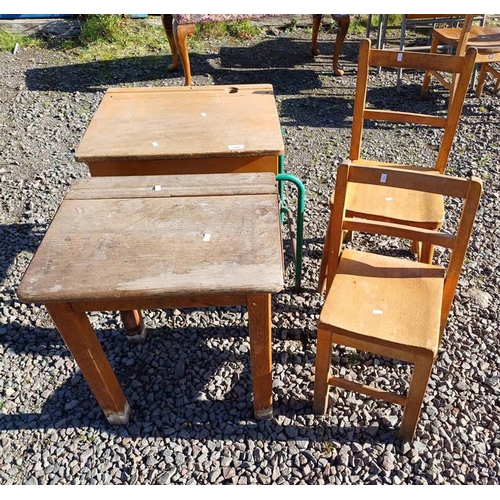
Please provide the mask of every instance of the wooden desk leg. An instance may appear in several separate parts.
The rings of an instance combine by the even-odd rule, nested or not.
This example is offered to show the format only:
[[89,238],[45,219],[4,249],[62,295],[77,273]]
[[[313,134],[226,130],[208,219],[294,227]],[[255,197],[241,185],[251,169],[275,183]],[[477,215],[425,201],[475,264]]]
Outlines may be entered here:
[[254,414],[256,419],[269,419],[273,417],[272,374],[272,346],[271,323],[271,294],[250,294],[247,298],[248,316],[251,357],[252,382],[254,401]]
[[86,314],[75,312],[69,303],[61,304],[47,304],[46,307],[62,337],[73,356],[89,386],[109,422],[113,425],[121,425],[129,423],[130,408],[113,371],[109,363]]
[[141,343],[145,341],[146,335],[146,330],[142,316],[141,310],[128,310],[126,311],[120,311],[121,318],[124,326],[128,341],[134,343]]

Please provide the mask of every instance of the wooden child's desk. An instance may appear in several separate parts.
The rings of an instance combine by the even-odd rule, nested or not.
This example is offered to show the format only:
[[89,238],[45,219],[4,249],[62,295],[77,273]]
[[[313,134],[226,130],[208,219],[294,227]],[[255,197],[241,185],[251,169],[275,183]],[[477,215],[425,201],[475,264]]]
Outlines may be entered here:
[[113,424],[128,423],[130,408],[86,314],[90,311],[120,310],[128,335],[140,335],[144,329],[140,309],[244,305],[248,307],[248,319],[255,418],[272,417],[271,295],[283,288],[283,259],[278,195],[275,175],[271,173],[238,173],[233,174],[83,178],[76,180],[68,191],[27,270],[18,289],[18,297],[25,302],[44,304],[76,361],[109,422]]

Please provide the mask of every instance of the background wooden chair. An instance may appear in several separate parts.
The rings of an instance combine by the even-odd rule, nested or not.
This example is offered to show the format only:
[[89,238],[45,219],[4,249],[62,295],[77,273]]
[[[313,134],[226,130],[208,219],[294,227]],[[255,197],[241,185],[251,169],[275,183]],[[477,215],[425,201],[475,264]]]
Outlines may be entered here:
[[[458,125],[467,88],[474,65],[475,49],[470,49],[465,56],[456,56],[391,50],[373,49],[369,39],[363,39],[360,44],[356,90],[354,105],[350,151],[350,160],[357,165],[379,165],[416,170],[433,170],[435,174],[443,174],[445,169]],[[456,90],[445,115],[438,111],[434,114],[428,114],[387,109],[374,109],[367,104],[367,93],[369,85],[370,69],[379,67],[402,68],[425,71],[427,69],[443,69],[458,76]],[[396,192],[386,184],[379,183],[375,185],[357,184],[353,189],[353,195],[349,198],[346,209],[350,217],[357,216],[374,220],[382,220],[413,225],[436,230],[443,224],[444,212],[442,197],[434,195]],[[391,163],[379,158],[370,157],[362,151],[362,140],[365,122],[370,121],[403,123],[440,128],[443,132],[436,160],[434,165],[406,165]],[[414,244],[414,248],[422,262],[432,261],[432,246]],[[319,290],[323,290],[326,273],[326,263],[323,258],[320,271]],[[388,148],[392,141],[388,136],[387,142]]]
[[[432,40],[432,30],[436,27],[455,27],[460,25],[466,18],[467,14],[401,14],[401,24],[389,26],[389,14],[380,14],[378,17],[378,24],[376,44],[376,48],[384,48],[386,41],[386,36],[387,30],[392,29],[400,30],[399,50],[422,51],[429,52]],[[484,26],[486,17],[485,13],[480,15],[470,15],[473,21]],[[416,40],[410,40],[406,37],[410,28],[420,34]],[[398,69],[397,86],[399,92],[403,74],[402,68]],[[371,17],[369,15],[367,29],[367,37],[370,38],[371,24]]]
[[[444,47],[454,51],[455,55],[464,55],[468,48],[473,47],[477,49],[475,62],[479,64],[481,68],[475,90],[476,98],[481,95],[487,74],[491,74],[496,80],[494,88],[495,92],[500,89],[500,72],[494,67],[495,63],[500,62],[500,26],[490,26],[486,25],[474,26],[473,22],[478,15],[471,14],[466,16],[461,26],[456,27],[434,28],[430,52],[435,54]],[[453,93],[456,87],[456,78],[453,74],[452,79],[447,78],[444,71],[434,70],[426,70],[421,95],[426,96],[432,76]]]
[[[336,182],[334,204],[331,216],[332,227],[324,251],[328,263],[327,296],[319,319],[313,408],[316,413],[322,414],[326,411],[329,385],[336,386],[405,406],[400,432],[401,439],[413,439],[427,385],[445,327],[466,252],[482,190],[482,182],[477,178],[463,179],[449,176],[380,167],[361,167],[348,161],[339,167]],[[405,225],[353,218],[347,215],[349,202],[356,193],[355,185],[377,185],[381,182],[405,193],[412,191],[464,199],[461,216],[456,233],[447,233]],[[331,375],[332,342],[378,355],[398,359],[415,365],[407,396]],[[347,229],[401,238],[411,238],[452,249],[447,266],[426,264],[407,259],[342,248],[342,235]]]

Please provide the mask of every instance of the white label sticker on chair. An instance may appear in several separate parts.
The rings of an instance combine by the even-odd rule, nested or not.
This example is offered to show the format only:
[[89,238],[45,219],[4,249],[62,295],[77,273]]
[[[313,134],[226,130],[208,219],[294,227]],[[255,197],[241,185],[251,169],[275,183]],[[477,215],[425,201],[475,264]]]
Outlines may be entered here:
[[203,236],[203,241],[208,241],[206,242],[210,241],[211,235],[210,233],[204,233]]
[[206,117],[208,115],[204,112],[202,112],[201,115],[202,117]]
[[159,143],[158,145],[158,142],[154,141],[156,142],[152,142],[152,146],[154,147],[158,147]]
[[383,183],[385,183],[387,179],[387,174],[383,173],[384,174],[381,174],[380,182]]
[[402,61],[403,57],[403,53],[401,52],[399,53],[398,53],[397,57],[397,61],[400,62]]
[[384,200],[388,202],[393,201],[393,198],[391,197],[385,197]]
[[383,311],[379,309],[374,309],[373,308],[372,313],[378,315],[382,315],[383,313]]
[[228,149],[231,150],[239,150],[244,149],[244,145],[240,144],[235,144],[237,145],[228,145]]
[[162,185],[155,185],[153,188],[154,191],[160,191],[162,189],[161,186]]

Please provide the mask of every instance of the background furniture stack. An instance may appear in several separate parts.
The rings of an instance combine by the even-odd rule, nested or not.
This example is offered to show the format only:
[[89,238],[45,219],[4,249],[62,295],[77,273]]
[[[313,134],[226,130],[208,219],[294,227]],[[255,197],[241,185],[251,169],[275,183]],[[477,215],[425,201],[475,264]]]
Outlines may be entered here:
[[[279,14],[162,14],[162,21],[168,38],[172,56],[172,63],[169,67],[170,71],[178,68],[179,57],[181,62],[185,78],[185,85],[192,85],[191,67],[187,45],[187,38],[194,33],[197,24],[211,22],[227,22],[236,21],[244,19],[260,19],[268,17],[283,17]],[[348,31],[350,23],[350,16],[346,14],[332,14],[333,19],[338,23],[339,29],[336,39],[333,57],[333,68],[334,74],[340,76],[344,73],[339,64],[339,58],[342,45]],[[311,51],[314,56],[319,55],[319,50],[317,46],[317,40],[322,18],[322,14],[317,14],[313,16],[313,29],[311,47]]]
[[[481,95],[487,75],[491,75],[495,80],[494,91],[498,92],[500,85],[500,72],[493,66],[500,61],[500,26],[488,26],[483,22],[478,27],[472,23],[477,19],[482,17],[476,14],[468,15],[454,27],[437,27],[433,29],[430,53],[436,53],[445,47],[457,55],[464,55],[471,46],[477,50],[475,62],[480,68],[478,82],[472,81],[476,97]],[[421,94],[426,96],[431,78],[432,76],[453,93],[456,86],[455,79],[447,80],[442,71],[434,70],[427,70],[425,76]]]

